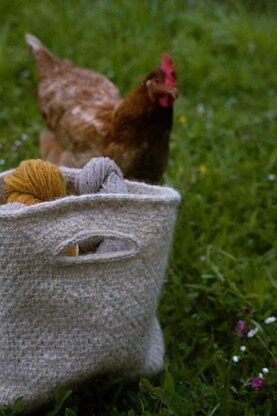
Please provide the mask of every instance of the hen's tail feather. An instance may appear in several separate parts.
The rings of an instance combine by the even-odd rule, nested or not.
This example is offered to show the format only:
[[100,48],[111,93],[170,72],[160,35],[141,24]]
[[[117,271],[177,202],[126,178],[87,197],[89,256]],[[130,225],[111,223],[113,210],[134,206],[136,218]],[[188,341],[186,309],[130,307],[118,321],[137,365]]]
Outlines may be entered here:
[[34,53],[40,49],[44,47],[40,40],[33,35],[28,33],[25,35],[25,39],[30,48]]
[[49,70],[53,69],[58,60],[42,43],[38,38],[30,34],[26,34],[25,39],[30,49],[36,60],[36,61],[40,75],[42,76],[48,72]]

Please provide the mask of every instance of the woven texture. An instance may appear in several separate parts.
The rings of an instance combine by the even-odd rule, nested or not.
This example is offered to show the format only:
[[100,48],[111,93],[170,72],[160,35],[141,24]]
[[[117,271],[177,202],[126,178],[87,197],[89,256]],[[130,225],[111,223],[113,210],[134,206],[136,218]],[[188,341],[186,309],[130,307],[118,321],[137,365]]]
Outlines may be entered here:
[[[102,372],[117,371],[132,377],[143,375],[152,375],[162,370],[164,349],[161,330],[156,315],[157,303],[165,272],[179,198],[179,194],[172,189],[126,181],[129,194],[113,194],[71,195],[59,200],[43,203],[28,207],[0,205],[0,406],[11,403],[20,396],[24,396],[25,404],[36,404],[49,399],[57,385],[75,383]],[[120,239],[125,242],[123,250],[115,252],[93,253],[72,257],[64,255],[66,248],[78,243],[106,237]],[[72,191],[78,170],[64,168],[68,189]],[[6,173],[1,173],[0,178],[0,200],[3,204],[3,178]]]

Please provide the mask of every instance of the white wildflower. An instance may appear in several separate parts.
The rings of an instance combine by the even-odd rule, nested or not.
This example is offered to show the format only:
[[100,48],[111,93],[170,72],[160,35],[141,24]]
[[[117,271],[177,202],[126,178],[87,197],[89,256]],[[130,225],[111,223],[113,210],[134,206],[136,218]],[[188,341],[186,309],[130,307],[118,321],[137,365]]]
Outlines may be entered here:
[[269,174],[268,176],[268,180],[271,181],[275,181],[277,177],[275,174]]
[[259,329],[258,328],[257,326],[256,328],[252,329],[247,333],[247,337],[249,338],[254,337],[257,333]]
[[266,318],[264,322],[267,324],[274,323],[277,319],[275,316],[271,316],[267,318]]
[[206,110],[204,105],[203,103],[199,103],[196,107],[196,110],[198,114],[202,115],[204,114]]
[[240,345],[240,351],[245,352],[246,350],[246,346],[242,345],[241,347]]
[[239,360],[239,356],[235,355],[232,357],[232,361],[235,363],[238,363]]
[[20,136],[20,140],[22,141],[26,141],[28,139],[28,135],[24,133]]
[[265,367],[262,369],[262,371],[265,375],[266,374],[269,372],[269,369]]

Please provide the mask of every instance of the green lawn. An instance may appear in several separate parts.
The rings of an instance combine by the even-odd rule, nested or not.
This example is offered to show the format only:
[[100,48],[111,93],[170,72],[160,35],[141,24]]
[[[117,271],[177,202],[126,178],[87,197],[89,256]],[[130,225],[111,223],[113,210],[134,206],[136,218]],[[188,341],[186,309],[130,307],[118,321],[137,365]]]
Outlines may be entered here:
[[[180,95],[175,108],[175,120],[171,145],[171,158],[164,180],[183,194],[168,271],[168,283],[164,286],[159,311],[166,344],[165,372],[157,378],[130,385],[127,381],[104,379],[93,381],[65,399],[66,391],[57,391],[56,407],[52,404],[39,412],[39,416],[142,415],[180,415],[265,416],[273,414],[277,375],[273,362],[277,358],[276,323],[265,324],[264,319],[276,315],[276,248],[277,142],[276,138],[277,112],[276,92],[277,82],[277,20],[276,1],[132,0],[64,0],[48,1],[0,0],[0,171],[17,166],[22,159],[38,157],[38,135],[43,125],[37,106],[36,93],[37,80],[34,62],[24,42],[24,32],[34,33],[57,54],[71,59],[81,66],[91,67],[107,75],[117,84],[124,95],[153,67],[158,64],[162,50],[169,50],[177,66]],[[252,337],[239,337],[235,330],[238,320],[246,320],[252,328],[259,327],[258,333]],[[249,384],[266,367],[264,387],[256,390]],[[2,411],[1,416],[25,414],[18,403],[14,408]],[[234,363],[232,356],[239,356],[239,361]],[[239,349],[242,345],[247,349],[243,352]]]

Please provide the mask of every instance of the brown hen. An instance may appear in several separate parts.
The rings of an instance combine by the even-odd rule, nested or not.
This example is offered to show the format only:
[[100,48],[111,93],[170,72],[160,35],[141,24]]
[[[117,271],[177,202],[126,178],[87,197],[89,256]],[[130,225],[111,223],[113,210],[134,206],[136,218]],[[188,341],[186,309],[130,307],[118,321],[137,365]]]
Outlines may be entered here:
[[47,124],[47,129],[41,133],[40,140],[41,157],[55,164],[73,167],[83,167],[92,157],[107,156],[114,160],[121,169],[125,177],[154,183],[159,181],[166,168],[169,151],[169,143],[173,117],[173,105],[177,95],[175,67],[167,53],[163,54],[161,66],[151,71],[125,99],[121,99],[117,87],[104,76],[94,71],[76,67],[73,63],[68,60],[56,58],[36,37],[26,34],[26,40],[36,60],[39,74],[39,89],[38,93],[40,110]]

